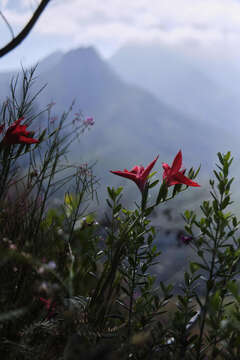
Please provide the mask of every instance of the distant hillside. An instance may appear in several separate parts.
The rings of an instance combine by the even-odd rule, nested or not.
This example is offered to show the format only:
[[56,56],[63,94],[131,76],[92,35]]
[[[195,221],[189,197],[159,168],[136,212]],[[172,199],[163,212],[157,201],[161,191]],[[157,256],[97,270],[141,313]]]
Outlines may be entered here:
[[[223,147],[227,148],[231,138],[224,133],[209,124],[203,123],[176,110],[158,99],[150,93],[137,87],[123,82],[107,63],[103,61],[93,48],[81,48],[69,52],[62,57],[58,64],[40,76],[41,81],[48,84],[41,97],[41,103],[46,104],[52,101],[56,101],[56,110],[62,111],[67,108],[73,99],[77,99],[77,105],[87,115],[95,116],[96,122],[93,129],[82,141],[81,150],[93,159],[97,158],[102,163],[103,169],[107,170],[105,166],[126,167],[126,158],[131,167],[134,163],[142,162],[146,163],[156,154],[160,153],[160,157],[170,160],[181,147],[186,161],[194,164],[203,163],[203,167],[210,166],[215,159],[216,152]],[[234,143],[233,138],[230,143]]]
[[41,73],[43,73],[49,70],[59,63],[61,59],[64,55],[63,52],[59,51],[56,51],[45,58],[41,61],[39,62],[38,67],[38,71]]
[[211,66],[207,67],[201,59],[195,61],[194,57],[187,56],[181,49],[162,45],[144,44],[146,45],[129,45],[122,48],[111,58],[109,62],[115,71],[126,81],[141,87],[151,92],[164,102],[196,119],[200,119],[204,123],[210,123],[225,129],[229,128],[229,122],[239,130],[240,107],[238,94],[223,85],[221,79],[222,77],[226,78],[230,74],[227,68],[225,73],[219,71],[219,82],[216,81],[216,74],[212,75]]

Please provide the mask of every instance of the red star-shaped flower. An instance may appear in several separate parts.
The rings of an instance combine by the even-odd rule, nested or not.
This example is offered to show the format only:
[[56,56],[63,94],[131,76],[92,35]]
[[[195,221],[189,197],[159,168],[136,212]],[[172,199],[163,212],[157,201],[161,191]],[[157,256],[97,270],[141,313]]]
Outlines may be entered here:
[[136,184],[139,188],[142,193],[146,184],[147,180],[149,174],[156,162],[159,156],[157,156],[145,169],[142,165],[138,166],[135,166],[129,171],[125,169],[123,170],[125,171],[109,171],[112,173],[129,179],[135,182]]
[[26,131],[27,125],[20,125],[21,121],[25,118],[22,117],[17,120],[10,126],[9,126],[3,139],[2,142],[7,145],[18,144],[30,144],[37,143],[40,141],[38,140],[30,137],[28,136],[32,133],[28,131]]
[[180,150],[173,161],[171,168],[168,164],[164,163],[162,164],[163,170],[164,168],[163,178],[166,182],[167,185],[170,186],[178,184],[184,184],[188,186],[200,187],[200,185],[188,178],[184,175],[185,171],[185,169],[180,171],[180,169],[182,165],[182,154],[181,150]]

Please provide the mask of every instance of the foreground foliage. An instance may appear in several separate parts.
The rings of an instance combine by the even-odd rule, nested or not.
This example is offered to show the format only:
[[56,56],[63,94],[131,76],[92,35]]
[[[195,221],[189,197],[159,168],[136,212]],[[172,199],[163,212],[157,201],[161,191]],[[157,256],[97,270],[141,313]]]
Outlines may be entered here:
[[[239,220],[229,209],[232,202],[230,190],[233,179],[229,177],[229,169],[233,160],[230,153],[218,155],[219,162],[210,183],[210,200],[202,202],[200,218],[192,211],[184,211],[185,231],[181,239],[184,245],[192,247],[196,260],[189,263],[189,270],[185,272],[180,293],[170,284],[158,282],[153,274],[153,266],[161,262],[161,255],[155,240],[156,232],[151,223],[151,215],[156,208],[169,201],[191,186],[195,192],[200,185],[194,181],[199,171],[181,169],[182,161],[181,150],[176,156],[171,166],[163,162],[163,180],[156,179],[156,173],[149,174],[157,162],[158,156],[146,168],[137,165],[131,170],[111,171],[115,174],[134,181],[139,189],[139,200],[132,209],[125,208],[122,203],[123,188],[114,189],[109,187],[107,203],[109,210],[104,227],[99,225],[94,214],[88,212],[88,206],[94,198],[97,184],[91,168],[87,164],[71,165],[65,159],[68,147],[76,135],[94,124],[91,118],[70,122],[71,109],[57,121],[51,121],[51,103],[46,109],[47,124],[41,132],[25,131],[37,122],[38,115],[33,113],[32,108],[35,98],[29,91],[34,71],[24,73],[20,100],[17,96],[17,83],[11,83],[11,97],[3,104],[0,119],[0,128],[2,139],[0,145],[1,186],[0,197],[0,285],[0,347],[1,359],[126,359],[239,359],[240,355],[240,298],[238,286],[240,246],[240,238],[238,232]],[[56,207],[52,201],[56,193],[63,199]],[[69,125],[76,126],[75,131],[68,131]]]

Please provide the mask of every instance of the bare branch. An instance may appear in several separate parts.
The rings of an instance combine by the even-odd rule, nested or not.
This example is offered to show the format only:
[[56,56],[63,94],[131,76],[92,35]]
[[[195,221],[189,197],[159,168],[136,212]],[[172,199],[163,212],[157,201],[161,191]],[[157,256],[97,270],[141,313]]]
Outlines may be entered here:
[[14,33],[12,28],[7,19],[2,12],[3,11],[0,11],[0,15],[6,24],[11,34],[13,39],[14,39]]
[[0,50],[0,57],[2,57],[7,54],[15,48],[27,37],[30,32],[47,5],[51,0],[42,0],[38,7],[29,21],[19,34],[15,37],[13,38],[11,42],[10,42],[2,48]]

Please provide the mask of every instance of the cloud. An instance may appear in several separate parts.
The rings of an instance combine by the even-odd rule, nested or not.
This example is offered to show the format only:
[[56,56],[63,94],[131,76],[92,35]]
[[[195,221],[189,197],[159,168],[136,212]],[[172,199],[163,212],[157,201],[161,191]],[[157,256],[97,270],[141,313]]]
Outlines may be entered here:
[[[52,0],[34,28],[34,32],[41,36],[63,38],[62,48],[68,48],[88,43],[108,48],[116,48],[127,42],[138,41],[161,41],[171,43],[177,43],[190,39],[200,43],[211,44],[215,42],[228,41],[232,42],[236,41],[240,31],[240,2],[235,0],[163,0],[159,1],[153,0],[107,0],[103,1],[95,0]],[[10,1],[4,0],[3,5],[6,16],[14,27],[19,28],[25,23],[38,3],[33,0],[17,0],[18,6],[9,8]]]

